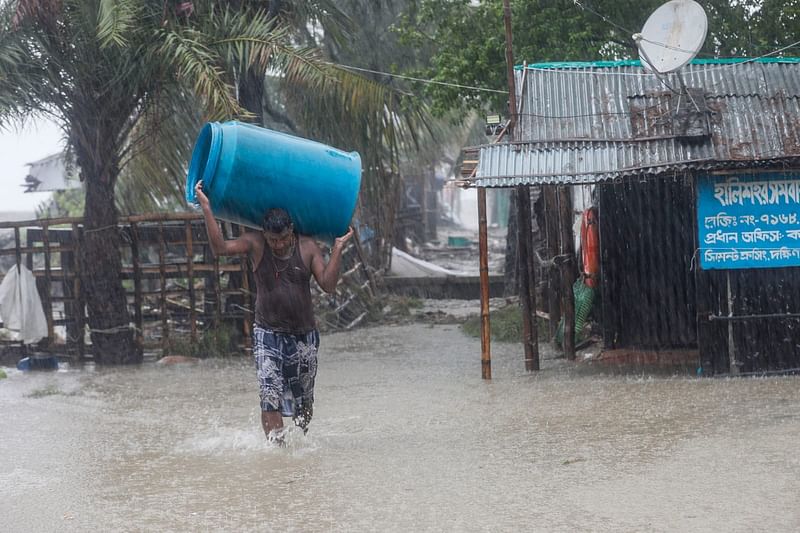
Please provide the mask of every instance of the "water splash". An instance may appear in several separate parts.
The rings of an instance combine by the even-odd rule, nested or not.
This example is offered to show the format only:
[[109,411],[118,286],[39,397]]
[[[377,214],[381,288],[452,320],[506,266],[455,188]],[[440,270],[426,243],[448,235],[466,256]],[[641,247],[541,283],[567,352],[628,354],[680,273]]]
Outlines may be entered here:
[[286,426],[282,433],[283,441],[282,445],[267,440],[259,427],[245,430],[240,428],[224,427],[217,427],[180,441],[172,451],[176,454],[190,454],[200,456],[221,456],[233,453],[244,455],[267,451],[273,453],[305,454],[318,448],[318,444],[314,438],[303,434],[302,430],[293,426]]

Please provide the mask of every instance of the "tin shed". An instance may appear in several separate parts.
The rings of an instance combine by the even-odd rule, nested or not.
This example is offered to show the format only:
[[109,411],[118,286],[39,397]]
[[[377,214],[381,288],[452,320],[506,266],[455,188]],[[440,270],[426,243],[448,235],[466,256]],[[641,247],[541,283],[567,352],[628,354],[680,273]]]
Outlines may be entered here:
[[515,68],[517,124],[512,141],[474,147],[476,166],[465,184],[479,188],[555,185],[571,187],[574,196],[590,197],[599,214],[601,261],[600,304],[596,306],[605,349],[697,349],[699,368],[708,373],[786,371],[800,368],[800,212],[800,59],[796,58],[694,60],[677,72],[658,76],[643,69],[639,61],[533,64]]

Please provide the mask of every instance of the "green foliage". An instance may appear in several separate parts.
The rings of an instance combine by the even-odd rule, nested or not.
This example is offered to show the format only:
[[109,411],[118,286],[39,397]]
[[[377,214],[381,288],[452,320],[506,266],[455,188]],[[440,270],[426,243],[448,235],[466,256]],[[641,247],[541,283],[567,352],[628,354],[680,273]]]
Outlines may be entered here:
[[37,399],[55,395],[64,394],[58,387],[54,385],[49,386],[44,388],[37,389],[26,395],[27,398],[32,398]]
[[750,21],[752,25],[746,34],[748,43],[752,53],[762,54],[782,47],[797,39],[798,31],[800,27],[800,0],[750,0],[744,4],[754,13]]
[[130,33],[133,25],[138,14],[137,11],[141,6],[131,2],[119,2],[112,0],[100,0],[97,27],[97,35],[102,47],[113,46],[125,47],[128,43],[126,35]]
[[85,193],[83,188],[77,188],[53,192],[51,200],[47,203],[43,203],[37,210],[37,218],[74,217],[78,217],[82,216],[84,211]]
[[[517,305],[513,304],[494,311],[490,315],[490,324],[491,338],[496,341],[503,342],[522,342],[523,338],[523,329],[521,308]],[[465,321],[462,325],[462,329],[467,335],[475,337],[480,337],[480,316],[473,316]]]
[[[511,4],[514,60],[516,64],[552,61],[580,61],[639,58],[631,36],[639,31],[650,14],[664,0],[583,0],[584,10],[572,0],[512,0]],[[485,0],[477,3],[467,0],[417,0],[396,28],[405,44],[432,50],[430,65],[413,71],[417,76],[442,82],[504,91],[508,89],[505,54],[505,35],[502,0]],[[723,57],[761,54],[788,43],[800,28],[798,0],[789,2],[746,0],[735,2],[727,0],[710,0],[702,3],[709,17],[708,37],[699,57]],[[419,86],[432,101],[437,112],[455,108],[474,108],[506,113],[507,95],[439,85]]]
[[400,296],[390,303],[390,312],[392,316],[399,317],[408,317],[412,315],[412,310],[421,308],[423,306],[423,302],[419,298],[403,296]]
[[167,350],[169,355],[183,355],[203,358],[212,357],[227,357],[238,353],[237,341],[241,338],[241,334],[230,324],[223,324],[218,327],[210,329],[198,334],[197,340],[193,342],[190,337],[170,337]]
[[[517,304],[512,304],[490,312],[490,325],[491,337],[494,341],[503,342],[523,342],[524,338],[522,314],[521,307]],[[481,331],[481,325],[480,316],[472,316],[463,323],[461,327],[465,334],[474,337],[480,337]],[[536,322],[538,337],[540,341],[547,339],[547,322],[537,317]]]
[[[252,116],[236,101],[236,78],[245,68],[272,72],[288,86],[298,84],[311,91],[321,91],[335,77],[316,49],[296,45],[296,32],[281,20],[272,20],[261,2],[236,2],[237,6],[210,1],[195,1],[192,15],[176,13],[171,4],[155,0],[64,0],[57,2],[22,0],[0,4],[0,124],[17,122],[36,115],[46,115],[63,124],[84,180],[89,181],[107,177],[115,182],[120,172],[134,162],[133,168],[153,172],[145,178],[137,175],[138,185],[125,190],[123,205],[137,195],[151,198],[150,206],[172,207],[163,198],[180,197],[176,181],[185,175],[188,153],[198,129],[204,120],[242,118]],[[294,15],[318,16],[325,2],[304,2],[304,10],[293,10]],[[146,180],[168,182],[148,188]]]

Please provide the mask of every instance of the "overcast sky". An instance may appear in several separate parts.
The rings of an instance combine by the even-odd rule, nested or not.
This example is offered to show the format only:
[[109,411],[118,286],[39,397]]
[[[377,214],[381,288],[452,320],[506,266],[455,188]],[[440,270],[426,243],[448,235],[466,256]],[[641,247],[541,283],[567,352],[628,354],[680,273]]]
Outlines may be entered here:
[[25,211],[34,212],[37,206],[49,197],[50,193],[23,193],[23,184],[28,168],[26,164],[60,151],[63,147],[62,134],[55,124],[45,121],[29,122],[21,132],[14,129],[0,128],[0,213],[11,211]]

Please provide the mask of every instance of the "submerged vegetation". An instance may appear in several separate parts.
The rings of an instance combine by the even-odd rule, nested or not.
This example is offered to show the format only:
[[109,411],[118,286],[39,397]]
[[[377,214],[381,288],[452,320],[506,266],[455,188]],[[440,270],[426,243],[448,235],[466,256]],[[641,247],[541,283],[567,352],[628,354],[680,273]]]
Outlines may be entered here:
[[[490,328],[492,340],[500,342],[523,342],[524,338],[523,333],[523,328],[522,311],[518,304],[514,303],[493,311],[490,313]],[[480,324],[480,315],[474,315],[467,319],[462,325],[462,331],[466,334],[473,337],[479,337],[481,333]],[[547,325],[546,321],[537,317],[538,336],[540,341],[548,339]]]
[[[491,322],[491,338],[496,341],[503,342],[521,342],[523,339],[523,329],[521,308],[518,305],[512,304],[492,312],[490,316]],[[475,315],[466,320],[462,325],[462,329],[467,335],[475,337],[480,337],[481,332],[480,315]]]
[[167,354],[172,355],[179,355],[203,358],[214,357],[228,357],[241,354],[238,344],[243,337],[232,324],[223,324],[217,327],[211,328],[203,332],[198,332],[197,339],[193,341],[190,337],[183,335],[170,338],[167,344]]
[[53,385],[47,387],[34,390],[25,397],[32,398],[41,398],[49,396],[58,395],[63,393],[57,386]]

